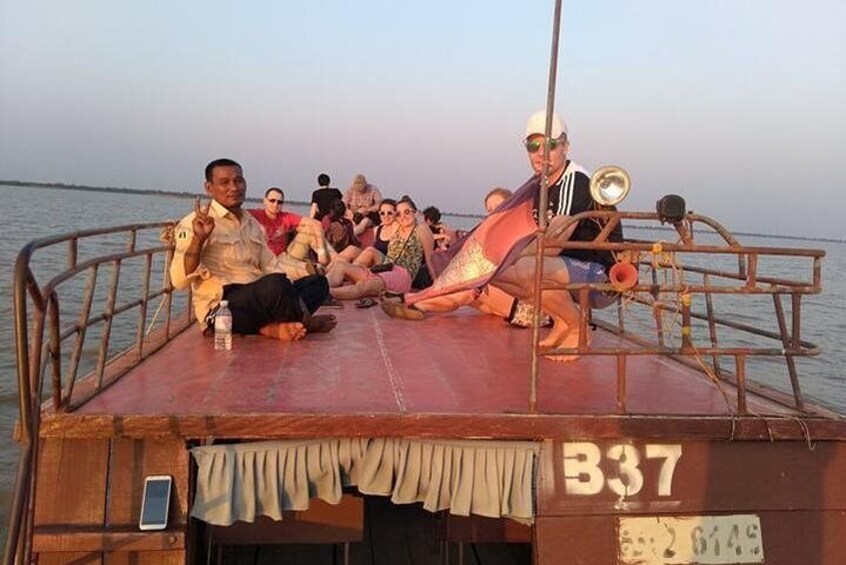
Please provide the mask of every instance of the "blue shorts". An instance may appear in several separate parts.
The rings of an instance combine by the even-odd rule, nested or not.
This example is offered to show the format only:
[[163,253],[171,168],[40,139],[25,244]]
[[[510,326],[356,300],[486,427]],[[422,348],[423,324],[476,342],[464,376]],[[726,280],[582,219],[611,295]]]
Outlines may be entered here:
[[[595,262],[588,262],[566,256],[559,256],[564,262],[568,270],[570,282],[579,284],[584,283],[605,283],[609,281],[603,265]],[[592,308],[604,308],[617,301],[619,296],[618,293],[610,293],[599,290],[591,290],[589,293],[589,302]],[[572,290],[571,294],[574,300],[578,303],[578,291]]]

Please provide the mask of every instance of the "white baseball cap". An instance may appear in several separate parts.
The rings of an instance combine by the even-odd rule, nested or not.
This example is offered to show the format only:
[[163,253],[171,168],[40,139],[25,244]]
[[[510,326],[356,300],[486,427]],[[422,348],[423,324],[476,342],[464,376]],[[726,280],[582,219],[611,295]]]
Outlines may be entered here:
[[[527,122],[526,126],[524,139],[527,139],[533,135],[539,134],[544,136],[546,123],[546,110],[541,110],[534,113]],[[565,123],[559,118],[557,114],[553,113],[552,117],[551,138],[555,139],[559,137],[563,134],[567,134],[567,128]]]

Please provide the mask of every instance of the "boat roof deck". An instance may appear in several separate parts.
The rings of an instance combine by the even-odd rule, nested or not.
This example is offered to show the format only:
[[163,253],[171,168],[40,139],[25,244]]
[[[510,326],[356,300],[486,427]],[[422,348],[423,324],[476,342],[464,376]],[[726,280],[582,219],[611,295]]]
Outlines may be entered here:
[[[360,311],[348,302],[343,310],[328,310],[338,316],[339,324],[332,333],[312,335],[297,343],[278,342],[257,336],[234,336],[232,352],[214,352],[212,342],[192,326],[111,386],[76,410],[75,414],[187,415],[288,414],[361,415],[375,414],[500,415],[527,413],[530,376],[530,331],[510,327],[500,319],[465,308],[450,314],[431,315],[421,322],[390,319],[377,307]],[[725,382],[718,387],[703,374],[665,357],[629,356],[627,364],[627,414],[725,416],[735,412],[736,389]],[[603,356],[585,356],[568,364],[542,359],[538,387],[538,413],[563,415],[615,415],[616,358]],[[749,410],[758,415],[789,415],[793,411],[767,399],[749,394]],[[607,348],[620,345],[621,337],[595,329],[593,344]]]

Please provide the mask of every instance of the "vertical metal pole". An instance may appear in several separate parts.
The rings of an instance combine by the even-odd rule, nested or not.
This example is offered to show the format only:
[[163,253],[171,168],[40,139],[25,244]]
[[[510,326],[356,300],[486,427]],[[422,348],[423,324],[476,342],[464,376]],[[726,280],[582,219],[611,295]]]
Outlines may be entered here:
[[692,338],[691,315],[691,294],[681,294],[682,316],[681,345],[682,353],[690,353],[692,349]]
[[546,142],[543,149],[544,163],[541,179],[538,210],[538,231],[536,253],[536,267],[534,285],[534,320],[532,334],[532,351],[529,408],[529,413],[537,413],[537,384],[539,364],[539,358],[538,345],[540,333],[542,271],[544,255],[544,239],[547,227],[546,214],[548,203],[547,191],[549,182],[549,146],[554,108],[561,12],[561,0],[556,0],[554,10],[552,39],[548,83],[546,112],[545,135]]
[[653,261],[651,266],[652,292],[653,303],[652,304],[652,312],[656,325],[656,331],[658,342],[658,344],[662,349],[665,345],[663,322],[663,316],[659,301],[660,294],[658,290],[660,287],[658,280],[656,263]]
[[758,256],[756,253],[748,254],[748,268],[746,284],[747,288],[754,288],[757,284]]
[[[712,299],[712,293],[706,290],[705,295],[707,316],[708,320],[710,338],[712,347],[716,349],[718,345],[718,339]],[[712,355],[712,364],[716,375],[721,376],[719,357],[716,353]],[[707,290],[710,285],[710,276],[706,273],[703,280],[705,286]]]
[[747,357],[743,354],[736,354],[736,368],[737,390],[738,413],[742,415],[747,414],[746,389],[746,366],[745,361]]
[[627,356],[625,353],[617,353],[617,391],[616,406],[618,414],[625,414],[627,409],[627,404],[626,400],[627,394],[627,382],[626,378]]
[[785,351],[785,358],[794,398],[795,406],[798,410],[804,410],[804,404],[803,400],[794,358],[790,351],[798,345],[798,342],[788,334],[784,311],[780,294],[773,294],[774,305],[778,323],[782,344]]

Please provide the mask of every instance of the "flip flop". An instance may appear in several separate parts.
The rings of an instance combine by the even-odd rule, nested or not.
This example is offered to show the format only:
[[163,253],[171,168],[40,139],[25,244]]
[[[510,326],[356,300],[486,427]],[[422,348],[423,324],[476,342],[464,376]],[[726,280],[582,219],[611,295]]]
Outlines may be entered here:
[[356,302],[355,306],[360,309],[371,308],[379,303],[373,298],[367,297],[368,298],[363,298]]
[[380,304],[383,311],[390,317],[398,319],[415,320],[413,321],[423,320],[425,316],[424,312],[406,304],[387,301],[382,301]]

